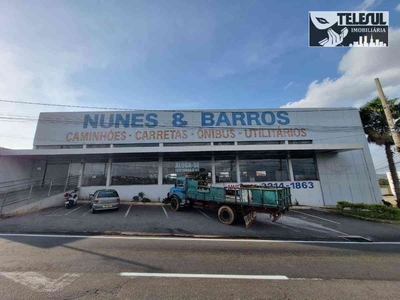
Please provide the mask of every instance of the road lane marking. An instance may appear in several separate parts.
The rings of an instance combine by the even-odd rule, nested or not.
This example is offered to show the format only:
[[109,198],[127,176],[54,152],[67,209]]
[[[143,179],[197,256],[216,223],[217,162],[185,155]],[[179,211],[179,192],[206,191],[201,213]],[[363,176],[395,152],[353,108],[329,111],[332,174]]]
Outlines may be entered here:
[[131,204],[128,209],[125,215],[125,219],[127,217],[133,204]]
[[265,221],[259,220],[256,221],[263,223],[267,225],[272,225],[280,227],[291,230],[297,232],[301,233],[301,231],[282,224],[274,222],[275,223],[271,222],[271,223]]
[[70,273],[66,273],[57,279],[52,279],[45,276],[39,273],[35,272],[0,272],[0,276],[1,275],[16,282],[20,284],[28,287],[35,291],[46,292],[55,292],[63,289],[70,284],[80,276],[80,274]]
[[305,226],[298,226],[301,228],[310,230],[319,231],[323,233],[331,233],[340,234],[346,236],[350,236],[347,233],[332,229],[328,227],[323,227],[319,229],[312,228]]
[[202,214],[209,219],[212,220],[209,216],[200,210],[196,208],[196,210]]
[[83,217],[88,214],[88,213],[92,211],[92,208],[90,209],[81,216],[82,217]]
[[167,218],[169,219],[169,217],[166,210],[165,210],[164,206],[161,206]]
[[297,211],[293,210],[290,211],[292,212],[300,214],[305,215],[319,219],[329,222],[336,224],[342,225],[340,224],[342,223],[336,222],[331,220],[316,216],[302,212]]
[[64,215],[68,215],[81,208],[87,204],[80,206],[69,212]]
[[50,212],[50,214],[52,214],[64,208],[64,206],[61,207],[56,209]]
[[74,235],[59,235],[31,234],[2,233],[1,233],[0,232],[0,236],[9,237],[11,236],[16,237],[32,237],[55,238],[70,238],[77,239],[75,238],[86,239],[115,239],[138,240],[151,240],[174,241],[198,241],[205,242],[203,241],[216,242],[233,242],[256,243],[281,243],[304,244],[345,244],[372,245],[400,245],[400,242],[367,242],[341,241],[317,241],[309,240],[311,241],[303,240],[273,240],[251,239],[234,239],[212,238],[204,238],[196,237],[198,238],[182,237],[152,237],[130,236],[96,236]]
[[209,278],[232,279],[249,279],[272,280],[286,280],[290,279],[286,276],[280,275],[241,275],[219,274],[195,274],[173,273],[149,273],[127,272],[123,272],[118,275],[125,277],[162,277],[185,278]]

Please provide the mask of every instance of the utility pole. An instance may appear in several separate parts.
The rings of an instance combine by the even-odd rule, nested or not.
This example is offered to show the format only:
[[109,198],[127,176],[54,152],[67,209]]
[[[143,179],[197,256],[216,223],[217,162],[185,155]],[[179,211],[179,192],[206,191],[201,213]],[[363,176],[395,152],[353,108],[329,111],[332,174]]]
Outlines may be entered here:
[[[382,87],[378,78],[374,78],[379,95],[385,114],[389,127],[389,129],[395,145],[396,152],[400,155],[400,138],[399,134],[396,129],[396,123],[399,119],[393,120],[392,114],[388,105],[387,100],[383,92]],[[389,168],[394,188],[394,193],[396,197],[397,207],[400,207],[400,188],[399,179],[394,161],[393,160],[393,155],[389,145],[385,143],[385,148],[388,161],[389,165]]]
[[392,116],[392,114],[388,105],[387,102],[386,98],[383,92],[382,87],[380,83],[379,78],[375,78],[375,81],[376,85],[379,95],[385,114],[389,127],[395,146],[395,148],[399,155],[400,155],[400,135],[398,131],[397,133],[396,126],[396,122],[399,120],[394,120]]

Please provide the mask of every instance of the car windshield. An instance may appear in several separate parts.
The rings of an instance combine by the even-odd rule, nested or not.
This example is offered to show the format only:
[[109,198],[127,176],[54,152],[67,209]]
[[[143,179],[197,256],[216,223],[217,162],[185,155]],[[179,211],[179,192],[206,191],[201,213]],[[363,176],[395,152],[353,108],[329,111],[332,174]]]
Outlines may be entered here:
[[115,191],[101,191],[100,193],[99,191],[98,198],[105,198],[118,197],[118,193]]

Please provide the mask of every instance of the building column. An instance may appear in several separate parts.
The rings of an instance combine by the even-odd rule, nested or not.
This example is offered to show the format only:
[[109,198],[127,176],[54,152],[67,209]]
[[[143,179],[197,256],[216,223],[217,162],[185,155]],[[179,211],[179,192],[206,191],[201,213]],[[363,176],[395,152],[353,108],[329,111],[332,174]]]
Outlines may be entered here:
[[161,186],[163,181],[163,172],[162,174],[163,168],[163,157],[161,156],[159,156],[158,173],[158,186]]
[[216,182],[216,173],[215,158],[213,154],[211,157],[211,163],[212,165],[211,164],[212,171],[211,169],[212,173],[212,184],[215,184]]
[[109,158],[108,162],[107,171],[106,181],[106,185],[108,188],[111,184],[112,167],[113,159],[111,158]]
[[291,181],[295,181],[292,165],[291,157],[290,154],[287,154],[288,167],[289,173],[289,180]]
[[237,154],[235,158],[236,167],[236,171],[237,183],[240,183],[240,176],[239,157]]
[[79,173],[78,187],[80,188],[82,186],[84,173],[85,165],[85,161],[83,158],[81,161]]

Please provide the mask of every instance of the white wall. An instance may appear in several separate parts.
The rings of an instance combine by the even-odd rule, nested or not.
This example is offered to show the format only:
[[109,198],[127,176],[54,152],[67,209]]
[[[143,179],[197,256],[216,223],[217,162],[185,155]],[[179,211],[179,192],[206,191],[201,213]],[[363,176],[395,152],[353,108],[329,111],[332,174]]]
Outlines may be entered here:
[[[320,207],[324,206],[323,197],[321,189],[321,185],[319,181],[313,180],[307,181],[285,181],[263,182],[246,182],[242,184],[253,184],[269,186],[274,187],[290,187],[291,189],[292,203],[295,204],[296,200],[299,205],[315,206]],[[214,186],[228,187],[229,186],[236,186],[240,184],[236,183],[218,183],[213,185]]]
[[362,149],[339,153],[317,154],[317,163],[323,196],[325,205],[335,205],[339,201],[346,201],[354,203],[380,203],[382,198],[372,161],[369,164]]

